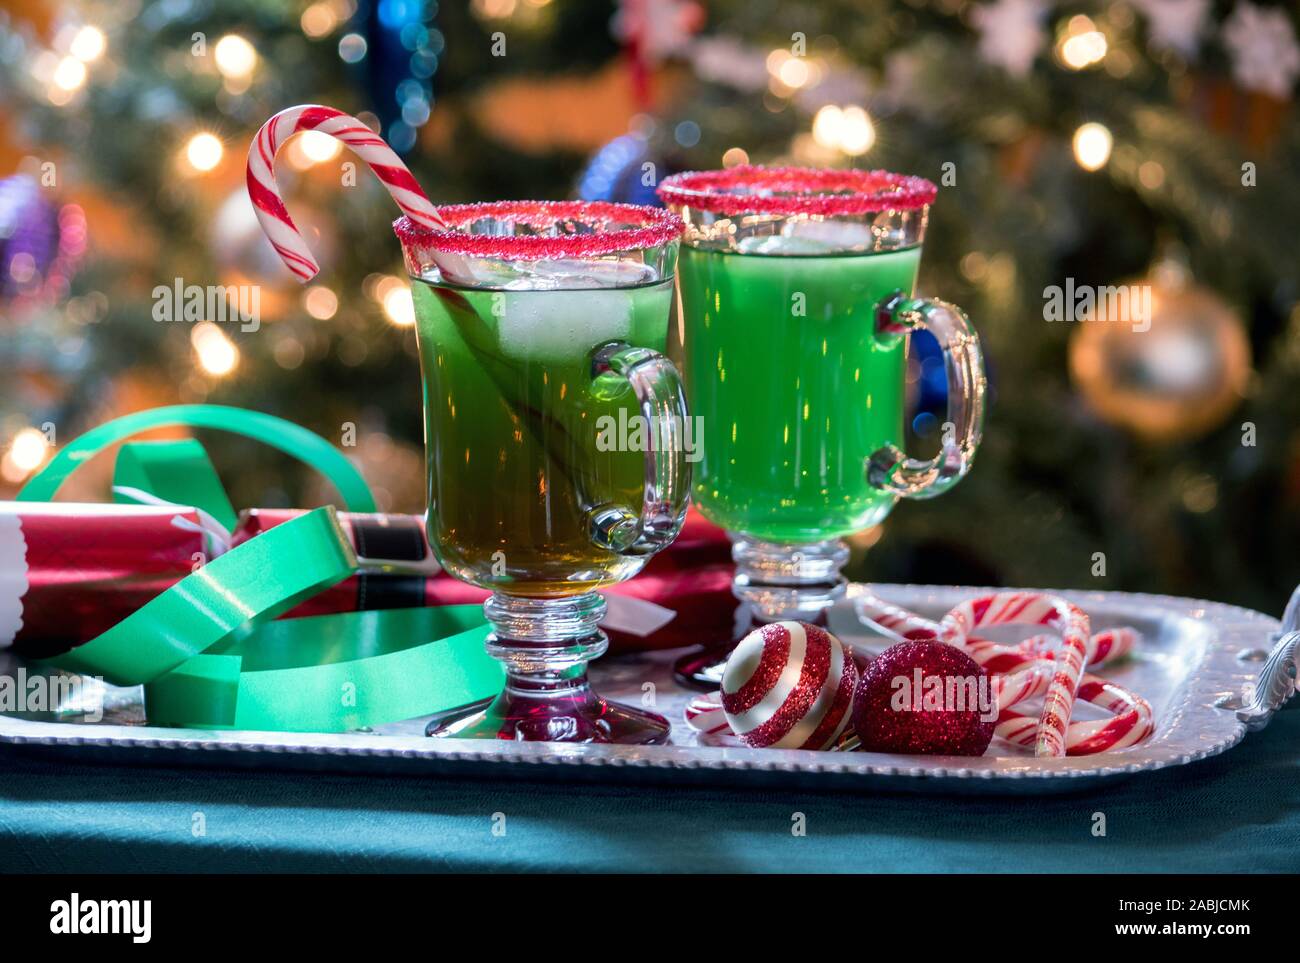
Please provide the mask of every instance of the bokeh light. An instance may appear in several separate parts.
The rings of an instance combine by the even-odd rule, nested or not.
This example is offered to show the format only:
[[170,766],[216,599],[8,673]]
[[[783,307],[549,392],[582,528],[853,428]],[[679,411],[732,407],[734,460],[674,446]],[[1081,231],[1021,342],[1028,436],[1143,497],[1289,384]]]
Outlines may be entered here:
[[1081,70],[1099,63],[1107,56],[1108,44],[1106,37],[1088,16],[1079,15],[1071,18],[1057,45],[1057,54],[1063,64],[1073,70]]
[[106,38],[101,29],[91,25],[85,25],[74,36],[69,46],[69,53],[76,59],[85,63],[93,62],[102,56],[107,46]]
[[224,148],[220,140],[213,134],[206,132],[202,132],[191,137],[185,148],[185,157],[190,166],[197,171],[204,172],[213,170],[221,161],[224,154]]
[[196,324],[191,333],[191,341],[200,367],[209,374],[219,377],[229,374],[237,367],[239,360],[239,349],[213,322],[205,321]]
[[214,57],[217,68],[224,77],[236,80],[246,78],[255,70],[258,59],[257,52],[249,41],[237,34],[228,34],[219,39],[214,49]]
[[839,107],[834,105],[825,105],[819,109],[814,118],[812,129],[813,137],[817,144],[828,149],[838,149],[843,123],[843,113]]
[[390,287],[383,296],[382,303],[384,311],[392,323],[399,326],[412,326],[415,322],[415,317],[412,296],[406,285],[400,282],[395,286]]
[[43,463],[49,449],[49,444],[45,435],[37,428],[25,428],[17,433],[12,440],[7,457],[18,470],[25,474],[35,470]]
[[328,161],[338,156],[342,149],[342,143],[334,137],[321,131],[311,130],[302,133],[299,138],[301,150],[306,158],[313,163],[320,163]]
[[87,76],[87,70],[84,63],[74,56],[69,56],[60,60],[52,75],[52,82],[56,87],[69,92],[77,90],[85,83]]
[[749,155],[742,147],[733,147],[725,151],[722,157],[722,161],[724,168],[729,168],[749,163]]
[[840,149],[851,156],[858,156],[867,152],[874,145],[876,138],[874,125],[864,109],[856,106],[851,106],[844,109],[842,116],[842,127],[840,135]]
[[1080,126],[1073,135],[1072,144],[1075,159],[1082,168],[1088,171],[1096,171],[1105,166],[1110,157],[1113,145],[1113,137],[1109,129],[1100,123],[1090,122]]
[[327,320],[336,314],[338,307],[338,297],[331,289],[322,285],[312,285],[304,292],[303,305],[308,314],[319,320]]

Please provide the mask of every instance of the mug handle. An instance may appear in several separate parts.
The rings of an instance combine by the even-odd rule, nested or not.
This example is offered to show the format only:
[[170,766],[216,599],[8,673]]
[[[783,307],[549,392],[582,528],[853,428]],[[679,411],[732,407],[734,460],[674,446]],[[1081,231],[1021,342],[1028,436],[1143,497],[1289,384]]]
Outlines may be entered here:
[[876,306],[876,334],[885,344],[899,339],[915,328],[925,328],[937,339],[943,355],[948,384],[947,423],[954,426],[954,432],[945,431],[941,451],[931,460],[914,459],[892,444],[879,449],[868,458],[867,475],[870,485],[903,498],[925,499],[944,493],[968,472],[981,439],[987,383],[979,340],[965,313],[955,305],[936,299],[910,297],[899,290]]
[[592,358],[592,378],[619,377],[632,388],[647,426],[653,426],[645,459],[644,497],[639,517],[620,505],[600,505],[589,514],[592,540],[620,554],[636,556],[651,555],[668,546],[679,533],[685,520],[691,480],[691,467],[687,458],[686,431],[688,412],[680,373],[665,355],[648,348],[635,347],[623,342],[612,342],[597,349]]

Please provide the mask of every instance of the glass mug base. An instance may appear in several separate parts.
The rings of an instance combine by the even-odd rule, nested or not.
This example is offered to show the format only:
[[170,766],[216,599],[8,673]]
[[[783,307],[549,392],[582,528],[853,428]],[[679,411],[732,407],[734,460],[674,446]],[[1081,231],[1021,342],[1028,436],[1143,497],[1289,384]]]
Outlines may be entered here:
[[453,718],[436,718],[428,726],[426,734],[434,737],[499,739],[517,741],[541,741],[646,745],[666,744],[671,724],[662,716],[601,698],[585,685],[571,694],[541,699],[509,689],[504,691],[486,708]]
[[719,687],[726,660],[738,639],[755,627],[776,621],[791,620],[826,625],[828,609],[846,594],[847,581],[840,573],[849,558],[849,547],[840,539],[803,543],[786,543],[762,541],[730,532],[733,542],[732,554],[737,566],[732,588],[733,594],[743,604],[744,616],[740,617],[737,637],[726,643],[688,654],[674,663],[674,676],[678,682],[691,687],[709,690]]
[[494,629],[486,641],[487,652],[506,666],[506,683],[492,703],[434,717],[425,734],[436,737],[649,745],[667,743],[671,724],[658,714],[603,699],[591,689],[587,676],[587,663],[605,652],[609,640],[597,626],[607,608],[604,599],[593,592],[557,599],[527,598],[496,593],[485,604],[485,612]]

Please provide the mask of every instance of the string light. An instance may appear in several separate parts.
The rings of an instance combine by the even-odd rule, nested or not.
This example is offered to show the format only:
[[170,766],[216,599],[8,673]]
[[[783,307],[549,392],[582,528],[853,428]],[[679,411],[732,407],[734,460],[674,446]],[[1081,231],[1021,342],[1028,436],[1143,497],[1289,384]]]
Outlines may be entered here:
[[1101,62],[1106,56],[1108,49],[1107,39],[1090,18],[1082,14],[1071,18],[1057,46],[1057,56],[1071,70],[1081,70]]
[[865,110],[860,107],[852,106],[845,109],[842,114],[842,127],[840,139],[840,149],[852,156],[858,156],[867,152],[874,145],[876,137],[874,126]]
[[30,427],[18,432],[13,439],[6,458],[24,475],[36,469],[44,462],[49,446],[46,436],[38,429]]
[[823,148],[838,150],[851,156],[858,156],[867,152],[874,145],[876,138],[874,125],[865,110],[858,106],[839,107],[832,105],[826,105],[819,109],[814,118],[812,133],[814,141]]
[[301,28],[307,36],[314,38],[324,37],[336,29],[340,21],[331,4],[323,0],[310,4],[303,12],[300,19]]
[[84,63],[74,56],[68,56],[61,59],[53,72],[52,81],[55,86],[67,92],[78,90],[85,82],[87,77],[87,70]]
[[220,140],[213,134],[206,132],[202,132],[191,137],[185,148],[185,157],[191,167],[197,171],[204,172],[211,171],[220,163],[224,154],[224,148]]
[[330,160],[338,156],[342,149],[342,143],[330,135],[318,130],[310,130],[302,133],[298,140],[303,156],[312,163],[322,163]]
[[833,149],[838,147],[840,140],[840,134],[843,124],[843,113],[839,107],[834,105],[825,105],[815,114],[812,130],[813,137],[817,144],[828,149]]
[[213,322],[205,321],[195,325],[191,333],[191,342],[196,354],[200,368],[209,374],[220,377],[230,373],[238,364],[240,355],[237,347]]
[[[373,284],[371,295],[381,306],[389,320],[394,324],[400,326],[412,326],[415,322],[414,306],[410,291],[407,285],[401,278],[389,275],[377,277]],[[368,287],[370,279],[366,279]]]
[[1110,157],[1113,146],[1113,135],[1104,125],[1094,122],[1082,124],[1075,132],[1072,141],[1073,152],[1077,163],[1086,171],[1096,171],[1105,166]]
[[808,82],[811,72],[806,62],[802,58],[791,57],[782,63],[776,76],[785,86],[795,89],[801,88]]
[[327,320],[335,315],[338,308],[338,299],[336,294],[329,288],[322,285],[313,285],[306,290],[303,299],[304,308],[312,317],[321,320]]
[[89,24],[81,28],[74,36],[69,46],[69,53],[78,60],[85,63],[93,62],[103,55],[106,48],[106,38],[102,30]]
[[743,148],[737,147],[733,147],[726,150],[722,156],[722,161],[724,168],[729,168],[749,163],[749,155]]
[[512,16],[515,12],[518,0],[474,0],[472,6],[476,15],[485,19],[504,19]]
[[242,36],[235,34],[228,34],[219,39],[214,49],[214,58],[218,71],[228,79],[241,80],[250,76],[257,65],[258,55],[251,43]]
[[392,323],[399,326],[412,326],[415,322],[414,306],[410,291],[405,285],[400,284],[390,288],[383,296],[382,302],[384,311]]
[[366,39],[358,33],[349,33],[340,39],[338,47],[339,56],[345,63],[356,63],[360,61],[366,56],[368,47]]

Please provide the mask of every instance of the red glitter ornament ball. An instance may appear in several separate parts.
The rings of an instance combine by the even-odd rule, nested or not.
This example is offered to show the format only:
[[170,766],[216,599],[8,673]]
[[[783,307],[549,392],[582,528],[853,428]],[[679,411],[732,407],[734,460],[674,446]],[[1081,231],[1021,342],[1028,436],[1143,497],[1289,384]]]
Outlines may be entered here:
[[860,679],[853,705],[854,725],[864,751],[912,754],[983,755],[991,740],[998,712],[987,671],[959,649],[937,641],[907,641],[888,648],[865,669]]

